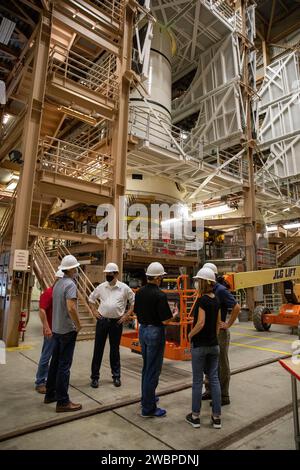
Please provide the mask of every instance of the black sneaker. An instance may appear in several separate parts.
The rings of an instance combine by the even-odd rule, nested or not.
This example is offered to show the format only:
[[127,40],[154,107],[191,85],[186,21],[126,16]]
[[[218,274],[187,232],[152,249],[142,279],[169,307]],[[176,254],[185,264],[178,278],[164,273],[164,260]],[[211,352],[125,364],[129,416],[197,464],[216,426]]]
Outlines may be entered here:
[[217,429],[221,429],[222,425],[221,427],[221,417],[217,418],[213,416],[211,416],[211,423],[213,427],[213,428]]
[[186,421],[187,422],[191,424],[194,428],[200,428],[200,418],[193,419],[195,418],[192,417],[192,413],[191,413],[187,415],[185,419]]
[[98,388],[99,386],[99,381],[96,379],[92,379],[91,383],[90,384],[91,387],[94,388]]

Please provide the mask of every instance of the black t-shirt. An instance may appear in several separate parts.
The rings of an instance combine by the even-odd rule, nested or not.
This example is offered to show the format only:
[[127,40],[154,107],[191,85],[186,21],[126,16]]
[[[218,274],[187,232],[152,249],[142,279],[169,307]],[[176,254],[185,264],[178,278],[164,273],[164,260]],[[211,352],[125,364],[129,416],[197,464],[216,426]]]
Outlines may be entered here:
[[137,316],[138,322],[142,324],[160,326],[162,322],[173,317],[167,299],[167,295],[159,289],[159,287],[153,284],[147,284],[139,289],[135,296],[134,312]]
[[193,327],[197,324],[198,318],[199,308],[202,308],[205,312],[205,322],[204,326],[201,331],[192,337],[192,343],[194,347],[205,346],[213,346],[218,345],[217,333],[216,330],[218,315],[219,310],[220,306],[218,299],[216,297],[212,298],[208,295],[204,295],[197,300],[194,309],[194,318]]

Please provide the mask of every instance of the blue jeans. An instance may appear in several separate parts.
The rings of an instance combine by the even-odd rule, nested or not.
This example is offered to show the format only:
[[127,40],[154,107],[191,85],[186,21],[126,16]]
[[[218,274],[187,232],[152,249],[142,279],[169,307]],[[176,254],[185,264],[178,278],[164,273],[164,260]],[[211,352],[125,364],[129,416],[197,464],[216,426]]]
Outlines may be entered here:
[[140,325],[139,332],[139,339],[141,346],[143,360],[142,379],[141,389],[142,397],[141,401],[142,407],[142,414],[152,414],[156,409],[155,391],[158,385],[160,375],[163,361],[165,342],[165,326]]
[[58,405],[67,405],[70,401],[68,393],[70,374],[70,369],[72,364],[74,351],[76,342],[77,332],[72,330],[71,332],[64,334],[53,333],[53,338],[54,344],[51,362],[48,373],[48,377],[46,385],[46,398],[52,399],[56,398]]
[[221,391],[218,373],[219,357],[220,351],[219,346],[207,346],[193,347],[193,345],[191,350],[192,356],[192,370],[193,374],[192,397],[192,412],[196,414],[200,414],[202,396],[203,376],[203,372],[205,371],[209,378],[212,400],[212,412],[215,417],[221,415]]
[[43,385],[45,384],[47,379],[49,366],[49,363],[52,355],[54,343],[53,341],[53,337],[44,337],[44,341],[43,344],[40,358],[37,371],[35,384],[36,386]]

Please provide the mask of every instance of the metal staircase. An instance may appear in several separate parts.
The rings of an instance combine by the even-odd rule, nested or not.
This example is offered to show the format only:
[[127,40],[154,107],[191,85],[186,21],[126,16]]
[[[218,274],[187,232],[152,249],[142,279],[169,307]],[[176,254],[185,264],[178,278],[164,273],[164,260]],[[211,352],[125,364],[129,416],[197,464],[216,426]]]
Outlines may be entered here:
[[[278,264],[281,266],[285,265],[289,261],[300,253],[300,244],[298,241],[294,241],[296,242],[285,243],[280,246],[277,253],[278,260]],[[299,237],[300,235],[300,230],[298,230],[290,237]]]
[[[49,251],[47,255],[47,250],[44,241],[41,239],[36,239],[32,249],[33,261],[33,266],[35,274],[40,284],[43,289],[47,288],[53,285],[55,280],[55,272],[60,259],[71,253],[61,242],[56,249],[56,258],[51,251],[51,256]],[[78,270],[77,286],[78,290],[78,311],[82,327],[82,328],[78,335],[77,340],[83,340],[94,339],[96,321],[93,316],[88,300],[90,294],[94,289],[94,287],[80,266]]]

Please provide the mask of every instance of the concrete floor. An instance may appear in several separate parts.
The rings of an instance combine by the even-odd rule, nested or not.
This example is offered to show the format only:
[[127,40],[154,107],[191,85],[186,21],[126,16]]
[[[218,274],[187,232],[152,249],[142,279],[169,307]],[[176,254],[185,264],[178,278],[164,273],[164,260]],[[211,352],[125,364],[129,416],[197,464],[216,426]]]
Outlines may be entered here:
[[[194,429],[183,420],[191,405],[191,388],[160,397],[161,406],[168,410],[167,417],[162,419],[144,420],[139,414],[139,404],[140,376],[142,361],[140,356],[125,348],[121,348],[122,362],[122,387],[116,390],[111,381],[107,347],[101,375],[101,386],[95,390],[89,387],[90,364],[93,346],[93,341],[77,342],[71,376],[70,394],[72,401],[83,403],[83,411],[96,410],[101,411],[101,407],[127,400],[135,400],[135,403],[71,422],[10,439],[0,443],[0,449],[162,449],[201,449],[205,448],[240,449],[294,449],[292,415],[284,408],[291,403],[290,378],[277,362],[234,374],[231,380],[231,392],[232,404],[223,408],[223,430],[212,430],[209,425],[210,409],[208,402],[203,403],[200,429]],[[34,391],[34,378],[41,345],[41,330],[37,317],[33,312],[23,349],[7,351],[7,365],[0,365],[0,436],[26,427],[60,419],[61,415],[55,414],[55,404],[44,405],[42,396]],[[291,344],[295,337],[290,335],[287,328],[277,326],[264,333],[257,332],[249,322],[233,325],[231,338],[230,359],[233,373],[244,367],[253,367],[260,362],[281,357],[291,352]],[[188,385],[191,381],[191,363],[165,360],[159,387],[160,393],[172,387]],[[271,415],[270,422],[264,420],[266,415]],[[255,429],[248,427],[255,422]]]

